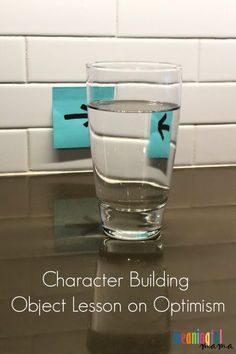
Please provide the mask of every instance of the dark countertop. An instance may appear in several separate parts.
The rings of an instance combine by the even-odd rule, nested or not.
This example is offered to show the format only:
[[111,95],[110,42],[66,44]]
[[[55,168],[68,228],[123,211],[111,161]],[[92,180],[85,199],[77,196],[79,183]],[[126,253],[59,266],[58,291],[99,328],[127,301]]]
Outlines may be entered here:
[[[194,353],[202,351],[198,346],[172,344],[173,331],[195,331],[199,329],[205,330],[222,328],[225,345],[231,343],[236,347],[235,333],[236,321],[236,167],[220,168],[175,170],[168,206],[166,210],[162,235],[163,249],[159,240],[140,242],[125,242],[105,239],[100,229],[92,175],[87,173],[20,177],[1,177],[0,182],[0,280],[0,354],[52,354],[125,353],[129,354],[170,353]],[[41,314],[25,312],[17,313],[11,309],[11,301],[15,296],[31,297],[31,301],[56,303],[63,299],[70,305],[73,295],[77,302],[121,302],[122,308],[121,313],[89,312],[72,313],[70,306],[62,313],[49,312]],[[48,287],[42,284],[42,276],[48,270],[57,271],[61,277],[91,277],[100,276],[104,273],[108,276],[123,277],[120,287]],[[153,306],[153,300],[159,296],[165,297],[171,302],[181,302],[183,298],[192,301],[221,302],[225,303],[225,312],[179,312],[171,316],[169,312],[158,313]],[[189,277],[189,290],[181,291],[176,287],[150,287],[129,288],[128,281],[131,271],[135,271],[145,279],[154,271],[160,275],[164,272],[176,278]],[[147,312],[133,313],[127,310],[127,303],[132,302],[143,302],[147,304]],[[24,306],[19,301],[16,306]]]

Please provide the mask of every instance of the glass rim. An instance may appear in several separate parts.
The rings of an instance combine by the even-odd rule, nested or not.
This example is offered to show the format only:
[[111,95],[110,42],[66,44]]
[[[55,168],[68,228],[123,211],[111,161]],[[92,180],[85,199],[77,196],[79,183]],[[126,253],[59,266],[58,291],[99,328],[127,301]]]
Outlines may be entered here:
[[97,61],[93,62],[90,62],[86,63],[86,68],[89,69],[93,69],[110,71],[131,72],[161,72],[180,71],[182,70],[182,66],[180,64],[176,64],[168,62],[145,61]]

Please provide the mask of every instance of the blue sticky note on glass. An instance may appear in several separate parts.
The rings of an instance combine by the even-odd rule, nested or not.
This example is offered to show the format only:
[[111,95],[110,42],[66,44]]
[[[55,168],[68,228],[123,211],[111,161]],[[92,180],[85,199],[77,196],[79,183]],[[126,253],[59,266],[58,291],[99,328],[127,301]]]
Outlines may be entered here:
[[147,154],[149,158],[168,158],[170,153],[171,130],[173,115],[173,111],[167,112],[155,112],[151,113],[150,136],[148,145]]
[[[52,98],[53,96],[53,107],[52,111],[53,115],[53,142],[54,148],[84,148],[90,146],[89,136],[87,108],[86,85],[78,87],[53,87]],[[109,100],[113,99],[114,93],[114,87],[93,87],[96,98],[91,100],[96,100],[105,99]]]

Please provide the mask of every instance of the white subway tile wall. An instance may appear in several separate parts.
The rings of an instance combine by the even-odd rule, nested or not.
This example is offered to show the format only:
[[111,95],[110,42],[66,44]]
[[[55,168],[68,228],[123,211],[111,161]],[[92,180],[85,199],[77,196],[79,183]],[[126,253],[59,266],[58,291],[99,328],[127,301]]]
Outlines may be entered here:
[[14,173],[32,171],[48,171],[87,170],[92,168],[90,153],[89,149],[79,149],[55,150],[52,145],[52,86],[71,86],[83,84],[86,78],[85,63],[89,61],[113,60],[167,61],[181,64],[183,68],[183,89],[180,125],[175,166],[192,166],[236,164],[236,104],[236,33],[235,18],[236,4],[234,0],[195,0],[190,2],[186,0],[148,0],[144,1],[128,0],[102,0],[98,2],[90,0],[62,0],[58,2],[43,0],[35,3],[29,0],[0,0],[0,148],[0,173]]
[[236,58],[236,40],[228,39],[222,40],[200,40],[200,56],[199,81],[236,81],[236,64],[235,66]]
[[179,166],[184,166],[193,165],[194,147],[194,131],[195,127],[192,125],[193,126],[189,126],[185,125],[187,126],[180,126],[178,134],[178,140],[176,152],[175,164]]
[[87,62],[104,60],[111,61],[117,60],[132,61],[138,60],[147,61],[159,61],[179,63],[183,66],[183,78],[187,81],[196,81],[198,72],[198,51],[199,41],[197,40],[148,39],[92,38],[69,38],[27,37],[28,57],[28,78],[30,82],[80,82],[86,80],[86,73],[85,66]]
[[26,80],[25,54],[25,39],[21,37],[0,37],[0,82],[25,82]]
[[0,128],[11,128],[48,127],[52,127],[52,88],[58,86],[67,86],[71,87],[74,86],[78,87],[81,85],[73,83],[65,84],[36,84],[28,83],[26,84],[8,84],[0,85]]
[[0,128],[10,128],[47,127],[51,126],[51,85],[19,84],[5,84],[0,86],[0,102],[1,100],[0,109]]
[[236,148],[236,125],[227,124],[229,125],[215,125],[196,126],[196,138],[195,163],[198,165],[213,164],[217,164],[220,159],[222,164],[230,164],[235,162]]
[[16,172],[27,171],[28,167],[27,144],[27,131],[20,129],[14,129],[10,130],[0,130],[0,173],[7,172]]
[[0,0],[0,33],[7,35],[11,34],[28,35],[50,35],[55,36],[59,35],[76,36],[86,35],[93,36],[111,36],[116,34],[116,0],[101,0],[97,1],[89,0],[65,0],[55,1],[41,0],[37,2],[30,0]]
[[144,1],[130,0],[119,0],[118,25],[118,35],[128,37],[204,37],[232,37],[236,35],[235,18],[236,4],[234,0],[175,0],[148,0]]
[[58,170],[91,170],[92,166],[90,150],[89,148],[75,149],[53,149],[52,133],[52,129],[48,128],[43,129],[29,129],[29,162],[31,170],[39,170],[43,171]]
[[236,105],[233,103],[236,98],[236,83],[227,82],[229,83],[191,83],[183,85],[182,100],[181,123],[184,124],[203,124],[226,123],[236,123]]

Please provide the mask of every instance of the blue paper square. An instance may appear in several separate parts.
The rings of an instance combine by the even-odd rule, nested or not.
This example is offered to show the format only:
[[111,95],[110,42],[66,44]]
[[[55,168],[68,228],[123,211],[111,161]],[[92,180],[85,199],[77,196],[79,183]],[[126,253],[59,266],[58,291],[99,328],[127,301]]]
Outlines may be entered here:
[[173,116],[173,111],[167,112],[155,112],[151,113],[151,120],[150,135],[147,153],[149,158],[169,158],[170,149],[171,133],[171,128]]
[[[84,148],[90,146],[89,136],[86,91],[86,85],[78,87],[53,87],[53,138],[53,145],[55,149],[66,148]],[[114,87],[94,87],[96,95],[96,99],[113,99],[114,93]]]
[[[83,108],[87,109],[86,102],[86,87],[53,87],[53,124],[54,132],[53,136],[54,148],[65,148],[88,147],[90,146],[89,139],[88,121],[87,116],[87,111]],[[77,118],[75,118],[77,114]]]

